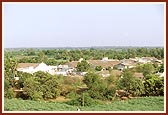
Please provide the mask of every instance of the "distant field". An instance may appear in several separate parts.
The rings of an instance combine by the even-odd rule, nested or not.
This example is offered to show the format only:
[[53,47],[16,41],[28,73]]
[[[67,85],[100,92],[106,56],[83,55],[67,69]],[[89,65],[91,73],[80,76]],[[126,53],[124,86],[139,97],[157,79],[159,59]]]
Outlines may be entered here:
[[[164,111],[164,97],[162,96],[160,97],[146,97],[134,99],[132,99],[125,101],[116,101],[106,104],[99,104],[95,106],[83,107],[79,107],[81,111]],[[78,106],[74,106],[68,105],[63,102],[53,102],[35,101],[16,99],[5,99],[4,102],[5,102],[4,107],[5,111],[76,111],[77,107]]]

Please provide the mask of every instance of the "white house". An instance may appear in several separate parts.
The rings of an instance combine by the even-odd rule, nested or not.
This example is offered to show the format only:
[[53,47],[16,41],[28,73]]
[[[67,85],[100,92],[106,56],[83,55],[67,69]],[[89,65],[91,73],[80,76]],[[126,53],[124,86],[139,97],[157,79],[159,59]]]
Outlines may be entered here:
[[53,66],[49,66],[42,62],[43,63],[19,63],[18,66],[17,71],[20,71],[30,73],[32,74],[39,71],[45,72],[49,73],[53,75],[58,75],[63,74],[61,75],[67,76],[67,74],[71,74],[73,70],[73,69],[68,67],[68,65],[63,65]]
[[46,72],[50,71],[48,70],[52,68],[49,68],[46,64],[42,62],[43,63],[40,63],[35,69],[34,67],[34,72],[41,71]]
[[108,61],[108,57],[104,57],[103,59],[102,57],[102,61]]
[[38,63],[19,63],[17,69],[17,71],[27,72],[28,73],[32,73],[30,74],[34,73],[34,68],[35,68],[40,64]]
[[49,72],[47,73],[54,74],[55,70],[56,67],[57,69],[57,66],[49,66],[42,62],[43,63],[19,63],[17,69],[17,71],[20,71],[30,73],[32,74],[38,71]]

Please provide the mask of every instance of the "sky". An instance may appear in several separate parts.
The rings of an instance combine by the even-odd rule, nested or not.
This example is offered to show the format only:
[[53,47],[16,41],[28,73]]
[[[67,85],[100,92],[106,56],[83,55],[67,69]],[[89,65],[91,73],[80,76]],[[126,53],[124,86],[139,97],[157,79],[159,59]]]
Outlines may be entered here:
[[3,17],[4,21],[3,25],[4,45],[5,48],[31,47],[81,47],[104,46],[164,46],[164,5],[162,4],[103,4],[85,4],[81,3],[75,4],[70,4],[66,3],[62,4],[25,4],[27,3],[18,4],[4,4],[4,8]]

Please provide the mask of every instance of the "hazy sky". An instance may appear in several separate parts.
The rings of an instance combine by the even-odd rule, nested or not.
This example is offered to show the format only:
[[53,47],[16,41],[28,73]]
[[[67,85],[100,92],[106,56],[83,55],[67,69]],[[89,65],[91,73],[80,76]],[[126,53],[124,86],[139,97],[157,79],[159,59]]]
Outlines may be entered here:
[[4,4],[4,48],[15,47],[65,47],[69,46],[74,47],[79,47],[102,46],[164,46],[164,4],[74,4],[69,4]]

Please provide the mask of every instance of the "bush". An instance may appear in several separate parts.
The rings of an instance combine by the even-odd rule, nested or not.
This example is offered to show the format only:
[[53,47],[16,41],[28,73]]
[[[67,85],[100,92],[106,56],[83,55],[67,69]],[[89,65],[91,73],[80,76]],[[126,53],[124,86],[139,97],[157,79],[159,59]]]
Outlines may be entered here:
[[32,100],[37,100],[35,101],[39,100],[42,100],[44,98],[42,97],[43,93],[41,92],[34,92],[33,96],[32,97],[31,96]]
[[102,67],[100,66],[96,66],[95,69],[97,71],[101,71],[102,69]]
[[112,77],[110,79],[110,80],[102,79],[97,74],[93,73],[87,73],[84,78],[84,84],[85,82],[88,88],[88,92],[91,98],[96,99],[105,100],[110,99],[108,100],[112,100],[113,96],[114,98],[116,88],[115,87],[113,82],[111,81],[113,79],[111,79]]
[[133,75],[130,71],[126,70],[125,72],[124,70],[123,77],[118,80],[117,84],[117,88],[120,89],[124,90],[133,95],[134,96],[139,96],[144,94],[145,88],[144,90],[144,85],[141,79],[133,77]]
[[153,96],[164,95],[164,78],[161,78],[157,76],[153,75],[148,75],[146,80],[144,84],[145,88],[145,92],[147,96]]
[[9,81],[5,79],[4,82],[4,90],[7,91],[11,86],[10,87],[10,82]]
[[10,99],[15,97],[15,96],[14,92],[12,88],[7,89],[9,90],[4,91],[4,97],[9,98]]
[[66,95],[66,98],[72,98],[70,99],[78,98],[80,96],[75,92],[77,91],[72,91]]
[[97,105],[99,102],[95,100],[94,100],[90,97],[88,93],[83,93],[80,97],[73,100],[67,102],[67,104],[75,106],[88,106]]
[[114,96],[115,98],[116,88],[114,85],[113,87],[109,87],[106,92],[105,94],[106,98],[106,99],[111,100],[113,99]]

